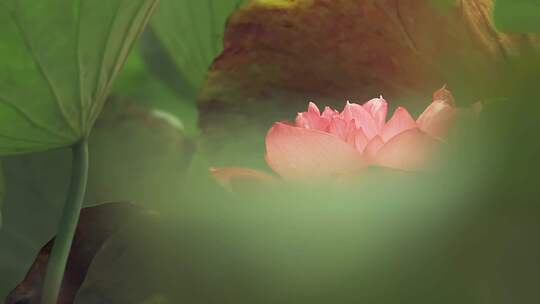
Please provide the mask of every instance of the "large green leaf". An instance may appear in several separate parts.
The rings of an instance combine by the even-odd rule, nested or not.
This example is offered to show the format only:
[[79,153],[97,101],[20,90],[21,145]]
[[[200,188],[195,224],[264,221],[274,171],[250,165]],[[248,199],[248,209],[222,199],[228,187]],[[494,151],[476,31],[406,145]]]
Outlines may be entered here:
[[49,149],[71,145],[89,132],[105,101],[113,81],[123,64],[134,42],[146,24],[158,0],[117,0],[99,1],[77,0],[0,0],[0,154],[17,154]]
[[498,29],[502,31],[511,32],[527,33],[530,32],[540,32],[540,1],[536,0],[495,0],[495,7],[493,13],[495,22]]
[[197,90],[201,85],[204,77],[212,61],[222,50],[222,40],[225,24],[228,16],[246,0],[162,0],[152,20],[151,25],[157,36],[192,89]]

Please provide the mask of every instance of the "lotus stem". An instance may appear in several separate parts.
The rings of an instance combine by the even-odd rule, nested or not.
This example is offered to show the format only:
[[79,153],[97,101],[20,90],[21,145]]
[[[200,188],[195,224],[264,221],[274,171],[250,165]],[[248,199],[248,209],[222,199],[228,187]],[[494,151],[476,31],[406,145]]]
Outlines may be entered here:
[[48,261],[42,293],[42,304],[57,304],[63,280],[64,274],[68,260],[73,240],[78,223],[86,190],[88,175],[88,143],[86,138],[72,146],[72,172],[70,184],[66,198],[66,200],[51,253]]

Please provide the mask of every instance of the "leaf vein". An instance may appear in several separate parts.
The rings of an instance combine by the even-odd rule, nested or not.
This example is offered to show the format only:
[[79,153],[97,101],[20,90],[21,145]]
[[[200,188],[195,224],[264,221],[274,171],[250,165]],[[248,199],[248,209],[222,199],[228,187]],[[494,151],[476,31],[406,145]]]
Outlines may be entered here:
[[26,48],[29,52],[33,60],[36,65],[38,71],[47,84],[51,93],[55,99],[57,105],[65,121],[75,135],[77,135],[77,129],[73,123],[69,118],[52,83],[50,79],[45,72],[41,62],[31,44],[27,35],[14,12],[12,11],[10,15],[22,37]]
[[78,93],[80,100],[80,118],[82,131],[86,132],[85,108],[84,96],[83,91],[82,68],[80,49],[80,40],[81,24],[81,20],[82,0],[78,0],[77,7],[78,5],[77,14],[77,26],[75,39],[76,47],[75,55],[76,55],[77,66],[78,88]]
[[112,35],[114,24],[116,20],[123,2],[124,1],[120,1],[108,25],[109,31],[107,35],[101,48],[102,52],[101,53],[101,57],[98,72],[96,75],[95,87],[95,91],[92,95],[93,101],[90,108],[89,117],[90,120],[94,120],[94,116],[96,104],[100,102],[103,94],[99,90],[102,80],[102,76],[103,70],[105,63],[105,59],[109,45],[110,45],[109,41],[110,41]]
[[[58,133],[52,130],[51,130],[47,127],[36,121],[27,113],[21,108],[15,104],[7,100],[0,97],[0,103],[1,103],[11,108],[21,115],[22,117],[32,125],[52,135],[72,141],[73,139],[61,133]],[[48,144],[52,143],[53,142],[49,142]]]
[[[127,54],[124,58],[121,58],[122,54],[124,53],[128,54],[132,48],[135,42],[142,32],[149,20],[159,1],[160,0],[148,0],[151,2],[144,0],[131,20],[129,25],[126,30],[123,41],[121,45],[115,58],[114,65],[111,72],[107,82],[101,95],[100,100],[104,98],[108,95],[111,88],[112,84],[118,73],[120,69],[124,64],[128,56]],[[137,18],[146,7],[145,3],[151,3],[147,10],[139,27],[136,31],[134,35],[130,36],[129,33],[134,28],[135,22],[138,18]],[[98,108],[104,103],[100,103],[93,108],[92,116],[97,116],[97,112],[98,112],[102,109]]]

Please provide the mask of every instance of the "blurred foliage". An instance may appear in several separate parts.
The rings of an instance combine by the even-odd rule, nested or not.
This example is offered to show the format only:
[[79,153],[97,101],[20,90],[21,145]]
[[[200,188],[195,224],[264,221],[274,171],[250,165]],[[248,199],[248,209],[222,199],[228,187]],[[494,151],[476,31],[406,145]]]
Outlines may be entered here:
[[50,239],[56,229],[68,185],[71,156],[67,149],[62,149],[24,155],[12,156],[2,158],[6,187],[6,193],[3,206],[3,226],[0,231],[0,298],[4,299],[11,290],[21,281],[40,248]]
[[[187,95],[183,96],[179,95],[150,70],[148,64],[144,62],[141,49],[137,47],[130,55],[124,69],[123,69],[113,90],[113,95],[127,99],[155,113],[167,113],[179,121],[182,131],[189,136],[196,136],[198,133],[198,117],[196,105]],[[143,46],[145,49],[149,46]],[[143,39],[143,43],[147,41]]]
[[222,49],[222,35],[226,21],[231,12],[246,0],[202,0],[198,1],[184,0],[162,0],[151,23],[151,27],[179,70],[182,79],[187,81],[186,90],[190,90],[194,93],[199,90],[209,66]]
[[540,2],[536,0],[496,0],[493,13],[495,22],[499,30],[506,32],[525,33],[536,32],[540,32]]
[[4,199],[5,191],[4,175],[1,166],[0,167],[0,230],[2,227],[2,204]]
[[155,209],[159,209],[166,205],[176,205],[175,201],[171,203],[170,197],[181,197],[181,187],[195,147],[194,142],[186,137],[181,126],[173,118],[169,118],[158,112],[149,112],[133,103],[121,100],[112,100],[96,124],[90,140],[90,169],[87,195],[85,200],[89,203],[95,203],[107,201],[129,201]]
[[88,134],[106,99],[113,81],[123,64],[134,42],[144,27],[157,3],[157,0],[109,1],[105,3],[65,0],[56,0],[37,2],[30,0],[1,0],[0,5],[0,34],[2,41],[0,48],[0,127],[0,154],[24,153],[69,146]]

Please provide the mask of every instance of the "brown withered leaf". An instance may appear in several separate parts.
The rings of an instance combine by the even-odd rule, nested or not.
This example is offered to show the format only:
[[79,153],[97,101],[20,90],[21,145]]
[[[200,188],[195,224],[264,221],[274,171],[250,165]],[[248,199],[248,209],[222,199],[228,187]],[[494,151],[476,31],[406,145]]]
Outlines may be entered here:
[[347,98],[358,102],[383,94],[393,107],[402,103],[417,112],[430,101],[432,92],[446,83],[457,96],[458,106],[484,98],[490,91],[489,85],[497,75],[497,68],[508,63],[512,56],[535,51],[540,45],[536,36],[502,34],[496,31],[491,20],[492,0],[460,0],[448,9],[442,9],[433,5],[431,0],[314,0],[262,1],[251,1],[229,18],[224,37],[224,50],[211,67],[199,96],[201,115],[200,123],[210,151],[222,154],[222,143],[217,138],[237,137],[238,130],[246,129],[257,130],[262,133],[276,120],[289,119],[306,105],[309,99],[341,108]]
[[[134,216],[142,214],[142,209],[131,203],[116,202],[118,203],[108,203],[83,209],[73,242],[58,303],[65,304],[73,302],[77,293],[85,278],[94,257],[100,250],[107,239],[130,221]],[[23,281],[10,293],[6,300],[5,304],[29,304],[40,303],[43,281],[45,275],[47,263],[54,241],[53,237],[40,251]]]

